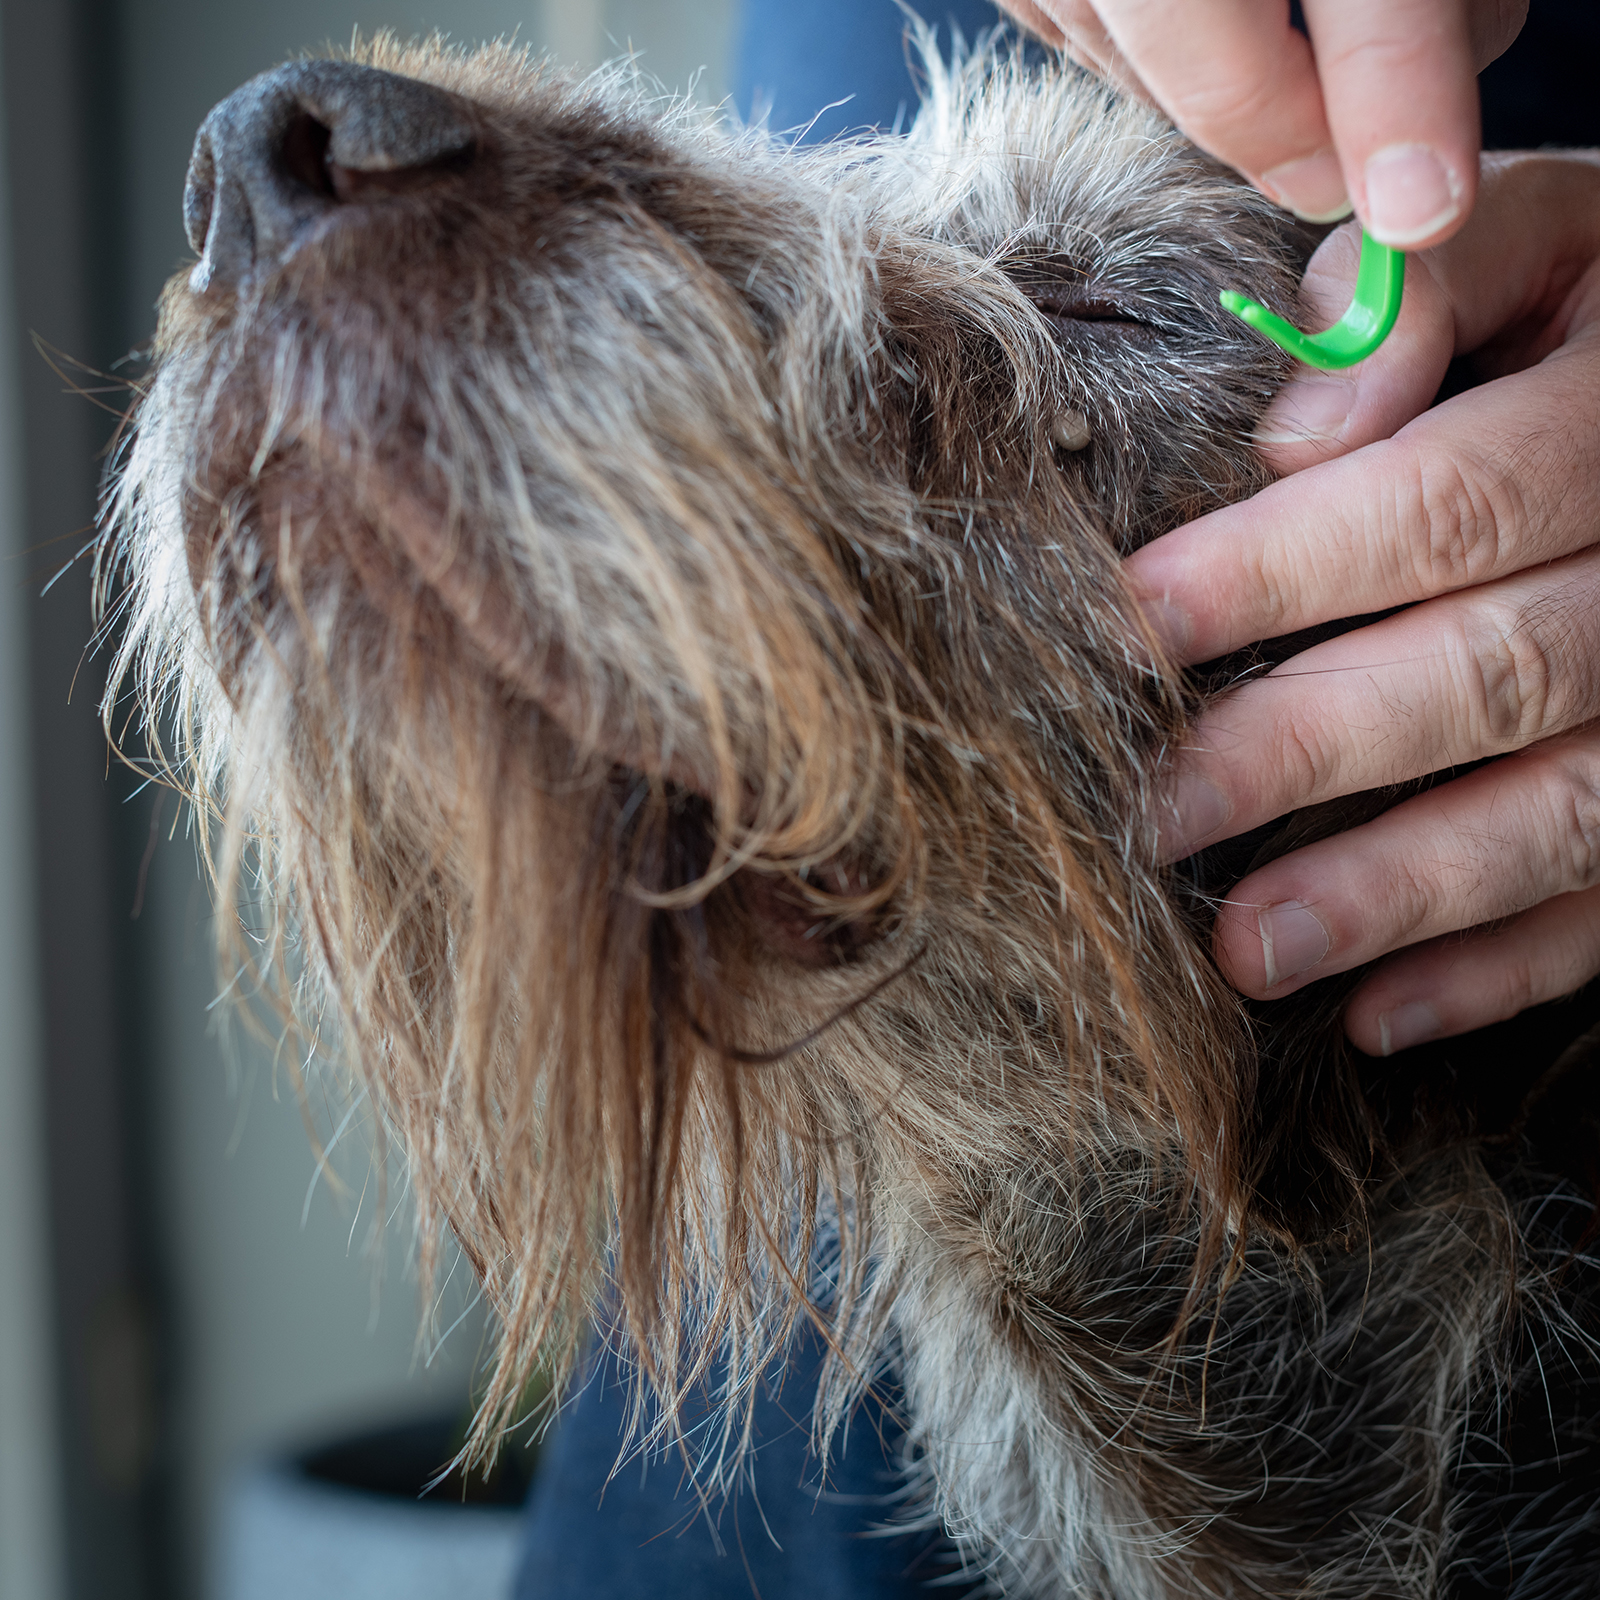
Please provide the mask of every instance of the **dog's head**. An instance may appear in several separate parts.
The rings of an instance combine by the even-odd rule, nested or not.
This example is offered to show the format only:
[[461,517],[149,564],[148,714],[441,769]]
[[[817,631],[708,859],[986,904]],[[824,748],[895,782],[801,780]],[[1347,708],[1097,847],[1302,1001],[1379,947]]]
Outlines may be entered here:
[[256,80],[213,111],[197,138],[185,210],[199,264],[167,289],[151,379],[115,487],[116,550],[133,572],[123,669],[139,674],[152,715],[175,707],[191,781],[220,818],[218,873],[231,888],[253,849],[279,913],[267,960],[300,971],[402,1132],[424,1210],[447,1217],[507,1321],[498,1400],[537,1347],[576,1319],[608,1269],[659,1382],[678,1379],[684,1325],[758,1349],[805,1290],[818,1207],[837,1218],[846,1248],[833,1285],[842,1317],[868,1282],[869,1245],[1017,1172],[1065,1172],[1138,1148],[1195,1179],[1215,1226],[1241,1200],[1235,1137],[1248,1078],[1235,1011],[1169,899],[1143,818],[1147,785],[1182,705],[1118,583],[1118,552],[1261,482],[1246,441],[1283,365],[1216,306],[1227,284],[1289,310],[1296,259],[1269,207],[1148,113],[1070,71],[1029,74],[1008,58],[929,68],[928,100],[908,139],[802,152],[644,95],[624,72],[577,82],[496,46],[471,55],[377,43],[352,60],[300,62]]

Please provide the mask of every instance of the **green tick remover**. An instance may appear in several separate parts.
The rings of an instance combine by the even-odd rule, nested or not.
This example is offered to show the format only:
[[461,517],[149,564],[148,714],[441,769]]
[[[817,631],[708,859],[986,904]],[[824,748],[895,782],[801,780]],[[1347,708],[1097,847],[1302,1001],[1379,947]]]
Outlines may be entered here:
[[1340,369],[1351,366],[1375,352],[1390,332],[1399,313],[1404,279],[1405,258],[1403,252],[1377,242],[1364,229],[1354,300],[1340,321],[1324,332],[1309,336],[1256,302],[1233,290],[1221,291],[1221,305],[1290,354],[1309,365],[1324,369]]

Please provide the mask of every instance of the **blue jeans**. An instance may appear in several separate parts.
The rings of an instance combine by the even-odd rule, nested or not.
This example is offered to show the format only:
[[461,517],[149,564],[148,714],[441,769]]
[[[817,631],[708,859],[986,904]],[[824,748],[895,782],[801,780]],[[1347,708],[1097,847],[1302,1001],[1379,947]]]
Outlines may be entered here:
[[[906,47],[906,16],[893,0],[744,0],[734,86],[734,103],[743,116],[770,105],[768,124],[775,132],[805,129],[805,142],[817,142],[875,127],[887,130],[908,122],[918,103]],[[950,27],[958,28],[968,41],[1003,20],[992,0],[913,0],[913,10],[940,30],[942,42],[948,45]]]
[[[809,1423],[820,1357],[815,1338],[799,1341],[778,1391],[758,1400],[750,1486],[708,1514],[700,1508],[677,1457],[629,1465],[608,1485],[626,1413],[624,1383],[614,1368],[604,1364],[552,1436],[533,1491],[516,1591],[518,1600],[605,1600],[647,1595],[650,1600],[902,1600],[957,1595],[967,1588],[954,1547],[937,1532],[883,1534],[898,1505],[897,1426],[879,1402],[863,1402],[823,1476],[809,1450]],[[744,0],[735,96],[741,114],[766,104],[773,130],[800,129],[809,142],[908,119],[917,101],[904,41],[905,17],[893,0]],[[969,40],[999,19],[991,0],[923,0],[918,9],[931,22],[959,27]],[[927,1587],[941,1577],[956,1586]]]
[[[676,1451],[645,1462],[633,1460],[607,1485],[617,1455],[627,1401],[626,1382],[610,1360],[603,1363],[549,1441],[530,1502],[515,1600],[792,1600],[935,1600],[967,1591],[958,1554],[939,1530],[884,1531],[900,1507],[899,1425],[878,1399],[868,1397],[853,1414],[843,1448],[835,1444],[825,1476],[809,1447],[811,1408],[820,1362],[820,1343],[812,1333],[798,1340],[780,1384],[765,1387],[756,1404],[753,1451],[739,1491],[701,1508]],[[683,1419],[691,1432],[691,1458],[703,1409]]]

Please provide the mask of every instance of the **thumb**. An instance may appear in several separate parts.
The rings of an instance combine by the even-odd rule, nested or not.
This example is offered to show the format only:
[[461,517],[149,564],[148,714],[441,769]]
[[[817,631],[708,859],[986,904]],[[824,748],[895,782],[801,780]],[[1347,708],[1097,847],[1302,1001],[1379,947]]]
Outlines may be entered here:
[[[1433,403],[1455,350],[1456,332],[1454,314],[1425,259],[1409,256],[1401,312],[1392,333],[1375,354],[1343,372],[1301,368],[1272,401],[1257,431],[1256,443],[1268,465],[1279,474],[1294,473],[1393,434]],[[1360,250],[1360,231],[1353,223],[1334,232],[1314,254],[1301,285],[1307,328],[1325,328],[1339,319],[1353,298]]]

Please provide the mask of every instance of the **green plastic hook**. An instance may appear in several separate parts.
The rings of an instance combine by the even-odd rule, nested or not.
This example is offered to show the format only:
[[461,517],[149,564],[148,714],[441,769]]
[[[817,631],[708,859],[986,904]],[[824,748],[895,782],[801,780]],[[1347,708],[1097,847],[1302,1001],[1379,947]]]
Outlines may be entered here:
[[1324,369],[1342,369],[1363,360],[1377,350],[1394,326],[1401,304],[1405,265],[1404,253],[1375,241],[1363,228],[1357,280],[1353,302],[1338,323],[1322,333],[1308,336],[1258,303],[1232,290],[1221,291],[1221,305],[1300,361]]

